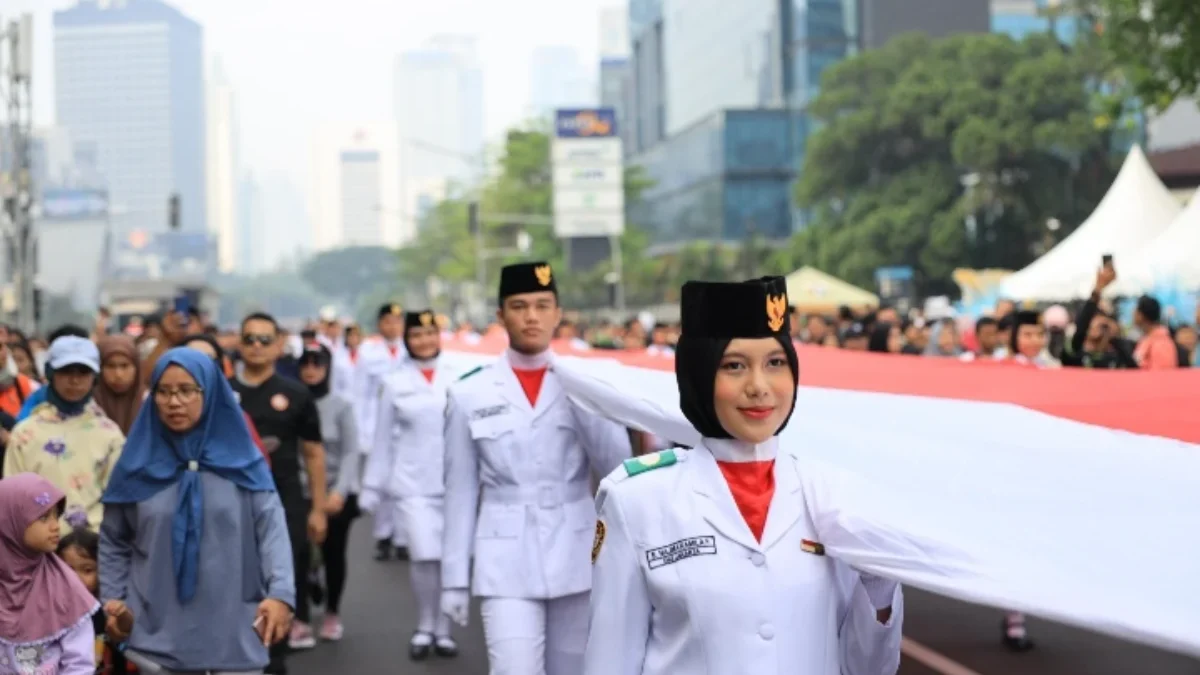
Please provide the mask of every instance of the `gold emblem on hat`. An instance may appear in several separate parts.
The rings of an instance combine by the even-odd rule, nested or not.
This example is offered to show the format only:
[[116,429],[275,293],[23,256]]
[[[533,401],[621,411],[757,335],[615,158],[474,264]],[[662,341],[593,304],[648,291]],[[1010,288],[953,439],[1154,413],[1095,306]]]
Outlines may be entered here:
[[542,286],[549,286],[552,280],[552,273],[549,265],[539,265],[534,268],[534,273],[538,282]]
[[768,294],[766,300],[767,325],[771,332],[778,332],[782,327],[785,321],[787,309],[787,302],[785,294],[774,296]]
[[432,325],[434,319],[433,315],[429,312],[423,312],[419,318],[420,322],[423,327],[428,327]]
[[400,305],[396,304],[392,304],[389,311],[393,315],[399,315],[402,313],[402,309]]

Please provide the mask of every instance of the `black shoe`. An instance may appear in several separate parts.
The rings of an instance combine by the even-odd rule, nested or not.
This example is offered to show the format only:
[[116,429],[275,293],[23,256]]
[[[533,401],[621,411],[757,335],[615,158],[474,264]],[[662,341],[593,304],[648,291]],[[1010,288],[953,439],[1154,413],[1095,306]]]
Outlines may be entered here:
[[1029,638],[1023,624],[1014,624],[1005,618],[1002,623],[1002,644],[1010,651],[1017,653],[1027,652],[1033,649],[1035,645],[1033,641]]
[[448,636],[444,636],[435,638],[434,647],[434,652],[438,657],[447,658],[456,658],[459,652],[458,646],[454,639]]
[[390,559],[393,548],[389,539],[377,540],[376,549],[375,560],[382,562]]
[[273,658],[263,671],[264,675],[287,675],[287,668],[282,659]]
[[[432,634],[418,631],[414,633],[413,637],[410,641],[409,652],[410,659],[416,661],[421,661],[427,659],[432,651],[434,638]],[[416,642],[417,638],[422,635],[428,636],[430,643],[421,644]]]
[[410,555],[407,547],[399,546],[395,548],[395,553],[397,560],[404,561],[410,561]]

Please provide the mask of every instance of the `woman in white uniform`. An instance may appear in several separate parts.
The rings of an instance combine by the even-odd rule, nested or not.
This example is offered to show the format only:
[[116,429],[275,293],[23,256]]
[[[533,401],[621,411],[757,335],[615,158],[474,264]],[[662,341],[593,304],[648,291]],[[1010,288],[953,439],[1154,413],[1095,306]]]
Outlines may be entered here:
[[432,653],[449,658],[458,655],[458,646],[450,634],[451,620],[440,612],[442,541],[444,521],[444,450],[443,429],[447,387],[462,374],[445,366],[440,360],[441,340],[434,313],[427,311],[406,313],[403,339],[408,354],[400,367],[383,377],[380,385],[374,450],[368,458],[362,501],[373,509],[392,508],[391,519],[407,536],[412,588],[418,604],[417,626],[410,641],[410,658],[422,661]]
[[593,551],[593,587],[584,675],[893,675],[899,667],[903,596],[897,583],[860,573],[826,554],[818,536],[820,479],[805,470],[797,450],[779,448],[777,437],[792,415],[798,378],[797,354],[789,335],[785,281],[777,277],[741,283],[687,283],[682,292],[682,333],[675,355],[681,410],[704,439],[693,450],[670,449],[628,461],[602,481],[597,499],[599,517]]

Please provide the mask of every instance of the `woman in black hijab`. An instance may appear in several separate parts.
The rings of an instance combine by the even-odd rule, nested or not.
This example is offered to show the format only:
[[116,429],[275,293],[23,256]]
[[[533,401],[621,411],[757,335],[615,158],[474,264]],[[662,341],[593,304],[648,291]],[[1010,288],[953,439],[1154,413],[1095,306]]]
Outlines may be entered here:
[[[824,554],[815,523],[825,514],[808,509],[814,495],[795,454],[779,450],[778,436],[794,413],[799,367],[788,324],[786,285],[780,276],[739,283],[686,283],[681,297],[682,333],[677,345],[675,367],[682,412],[703,438],[692,450],[675,449],[631,459],[602,482],[597,498],[599,517],[592,555],[594,567],[591,612],[584,675],[640,675],[691,672],[781,674],[843,672],[858,675],[893,675],[898,667],[902,603],[897,583],[859,573]],[[757,635],[737,632],[749,626]]]

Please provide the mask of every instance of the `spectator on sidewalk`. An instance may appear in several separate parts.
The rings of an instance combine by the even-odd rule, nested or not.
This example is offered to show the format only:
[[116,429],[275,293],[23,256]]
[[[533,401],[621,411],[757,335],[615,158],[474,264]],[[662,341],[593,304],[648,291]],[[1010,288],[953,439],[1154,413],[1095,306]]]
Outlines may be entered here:
[[1134,356],[1140,368],[1153,370],[1175,368],[1179,367],[1179,354],[1168,327],[1162,323],[1162,311],[1160,303],[1154,298],[1147,294],[1138,299],[1134,314],[1134,322],[1143,335],[1138,342],[1134,351]]

